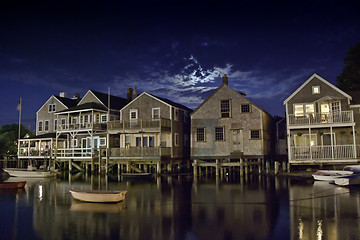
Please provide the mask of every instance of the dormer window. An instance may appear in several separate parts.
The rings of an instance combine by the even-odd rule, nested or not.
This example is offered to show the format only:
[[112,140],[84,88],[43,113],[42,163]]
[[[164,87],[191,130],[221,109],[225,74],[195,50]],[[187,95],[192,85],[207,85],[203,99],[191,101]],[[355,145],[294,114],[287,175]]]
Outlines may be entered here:
[[312,94],[320,94],[320,86],[313,86],[312,89]]

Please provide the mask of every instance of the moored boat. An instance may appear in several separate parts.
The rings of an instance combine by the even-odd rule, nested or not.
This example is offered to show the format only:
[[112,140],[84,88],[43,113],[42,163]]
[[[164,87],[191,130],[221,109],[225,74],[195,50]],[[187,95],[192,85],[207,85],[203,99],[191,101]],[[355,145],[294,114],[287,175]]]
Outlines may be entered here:
[[348,176],[353,174],[353,172],[352,171],[338,170],[319,170],[312,174],[314,180],[326,181],[330,182],[334,182],[334,180],[340,177]]
[[41,170],[26,169],[18,168],[4,168],[3,170],[9,174],[10,176],[14,177],[33,178],[43,178],[56,176],[57,173],[55,171]]
[[15,182],[0,182],[0,189],[12,189],[23,188],[25,186],[26,182],[27,181],[19,181]]
[[346,171],[351,171],[356,174],[360,173],[360,165],[347,165],[342,169]]
[[352,174],[352,175],[341,177],[338,178],[334,180],[334,183],[337,185],[342,186],[359,185],[360,183],[360,174]]
[[69,190],[73,198],[80,201],[91,202],[99,203],[112,202],[119,202],[124,200],[126,195],[127,191],[106,190],[79,190],[71,189],[73,190]]

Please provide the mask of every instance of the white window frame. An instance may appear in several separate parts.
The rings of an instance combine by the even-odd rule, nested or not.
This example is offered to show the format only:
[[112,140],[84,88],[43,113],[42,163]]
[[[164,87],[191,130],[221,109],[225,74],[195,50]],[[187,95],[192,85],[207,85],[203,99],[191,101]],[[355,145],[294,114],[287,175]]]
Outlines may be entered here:
[[[316,133],[311,133],[313,134],[308,135],[310,134],[301,134],[301,136],[300,136],[296,134],[294,136],[294,141],[295,147],[302,147],[317,146],[317,138]],[[298,145],[298,141],[297,138],[299,137],[305,137],[305,142],[305,146],[302,145]],[[311,140],[314,140],[314,145],[311,145],[311,141],[308,146],[307,141],[306,139],[309,139],[309,141],[311,136]],[[307,138],[306,137],[307,135],[309,137]]]
[[[226,140],[225,135],[225,127],[221,126],[223,127],[219,126],[221,127],[215,127],[214,130],[214,138],[215,142],[224,142]],[[222,138],[223,138],[222,140],[218,139],[216,139],[216,129],[219,129],[222,128]]]
[[53,104],[49,104],[48,107],[48,111],[49,113],[57,111],[56,110],[56,105],[54,102]]
[[[99,138],[99,146],[106,146],[106,139],[104,136],[103,138]],[[103,142],[103,143],[102,144],[102,142]]]
[[[297,104],[293,104],[293,113],[295,117],[298,117],[309,116],[310,114],[314,116],[315,112],[316,112],[315,108],[315,104],[313,103],[295,103]],[[301,114],[296,114],[296,111],[295,110],[296,106],[302,106],[302,110],[303,110]],[[313,109],[313,112],[308,112],[307,113],[306,108],[308,105],[312,105]]]
[[[261,139],[261,131],[258,129],[254,129],[250,130],[250,139],[253,140],[257,140]],[[252,132],[254,131],[258,131],[258,135],[259,133],[258,138],[253,138],[252,136]]]
[[[161,117],[160,111],[160,107],[155,107],[157,108],[152,108],[152,119],[160,119]],[[158,111],[158,118],[155,118],[155,113],[154,113],[157,109]]]
[[38,132],[43,132],[43,121],[39,121],[38,124]]
[[58,130],[57,129],[57,119],[54,119],[54,131]]
[[320,94],[320,86],[312,86],[312,94]]
[[49,120],[45,120],[44,125],[44,129],[45,133],[47,131],[49,131],[50,124]]
[[[195,138],[196,142],[206,142],[206,128],[204,127],[200,127],[202,128],[196,128],[196,140]],[[198,135],[198,129],[203,129],[204,130],[203,135],[203,140],[199,140]]]
[[[129,119],[132,120],[137,120],[138,118],[138,109],[130,109],[129,114]],[[135,118],[132,118],[132,113],[135,113]]]
[[101,123],[106,123],[108,121],[107,116],[107,114],[102,114],[101,117]]

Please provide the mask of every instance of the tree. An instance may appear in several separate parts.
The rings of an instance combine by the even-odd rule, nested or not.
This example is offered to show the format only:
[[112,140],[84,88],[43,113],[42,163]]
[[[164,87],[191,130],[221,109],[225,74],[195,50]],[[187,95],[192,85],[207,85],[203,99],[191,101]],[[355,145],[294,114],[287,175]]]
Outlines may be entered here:
[[338,75],[337,79],[337,83],[339,88],[345,91],[354,90],[360,90],[360,43],[356,43],[352,48],[352,46],[350,47],[346,57],[345,56],[344,61],[345,65],[340,75]]
[[[0,127],[0,155],[4,156],[6,154],[16,154],[17,152],[17,144],[19,125],[17,124],[8,124]],[[21,136],[23,136],[27,134],[29,134],[29,136],[34,136],[34,133],[29,130],[25,129],[25,128],[22,124],[21,127]]]

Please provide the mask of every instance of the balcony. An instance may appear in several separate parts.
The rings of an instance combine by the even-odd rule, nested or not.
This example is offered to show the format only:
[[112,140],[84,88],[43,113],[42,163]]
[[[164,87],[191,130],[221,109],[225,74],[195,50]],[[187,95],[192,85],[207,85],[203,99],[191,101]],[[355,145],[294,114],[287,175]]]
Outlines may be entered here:
[[106,123],[79,123],[75,124],[59,124],[57,127],[57,131],[65,131],[82,130],[101,130],[106,131],[107,127]]
[[108,122],[108,123],[107,127],[109,131],[127,131],[132,130],[136,131],[157,130],[171,130],[171,120],[162,118],[161,119],[143,120],[144,119],[132,120],[128,120],[126,121],[122,120],[112,121]]
[[353,111],[342,111],[340,112],[334,113],[308,114],[305,116],[296,116],[293,114],[289,114],[289,120],[288,125],[291,126],[299,126],[318,125],[335,124],[354,123]]
[[153,157],[157,158],[163,156],[171,156],[171,148],[169,147],[128,147],[126,148],[111,148],[110,151],[110,157],[113,158],[121,158],[134,157],[139,158],[137,157],[144,158],[149,158]]
[[290,161],[305,160],[313,160],[314,162],[320,160],[330,160],[328,161],[337,160],[351,160],[356,159],[355,150],[354,145],[337,145],[333,146],[314,146],[308,147],[310,146],[298,147],[291,147],[290,152]]

